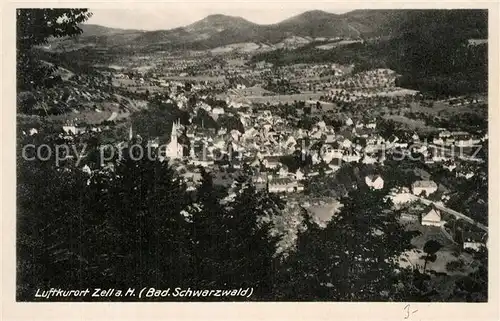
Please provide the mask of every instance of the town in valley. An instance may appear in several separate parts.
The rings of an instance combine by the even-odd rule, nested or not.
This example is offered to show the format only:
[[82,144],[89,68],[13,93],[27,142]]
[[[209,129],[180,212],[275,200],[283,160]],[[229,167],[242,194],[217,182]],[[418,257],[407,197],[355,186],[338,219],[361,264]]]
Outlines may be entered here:
[[[18,183],[17,298],[23,301],[34,301],[36,289],[135,288],[194,288],[206,290],[252,288],[251,297],[203,298],[184,297],[184,300],[325,301],[369,301],[488,302],[488,10],[356,10],[338,14],[314,9],[273,24],[258,24],[241,17],[217,13],[176,28],[161,30],[141,30],[93,25],[93,9],[18,9],[17,167]],[[55,300],[91,300],[85,297],[51,297]],[[138,300],[137,296],[110,297],[105,300]],[[147,300],[181,300],[169,296]],[[49,26],[46,31],[32,27],[41,24]]]

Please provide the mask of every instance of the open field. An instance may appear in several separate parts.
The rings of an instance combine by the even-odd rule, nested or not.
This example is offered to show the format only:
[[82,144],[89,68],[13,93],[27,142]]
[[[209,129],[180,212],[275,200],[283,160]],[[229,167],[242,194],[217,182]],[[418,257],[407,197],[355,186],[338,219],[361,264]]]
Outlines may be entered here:
[[418,91],[414,90],[396,87],[394,88],[389,89],[391,90],[383,91],[379,92],[372,95],[368,95],[371,97],[381,96],[382,97],[394,97],[411,95],[415,95]]
[[105,121],[114,121],[128,118],[132,112],[141,110],[147,108],[147,101],[134,100],[115,94],[116,97],[119,101],[119,103],[115,102],[108,102],[96,103],[94,108],[89,106],[85,109],[81,110],[76,110],[60,115],[51,115],[50,119],[56,123],[76,122],[81,123],[86,123],[90,125],[95,125]]
[[266,94],[271,94],[271,92],[265,89],[260,86],[251,86],[253,87],[249,87],[241,89],[231,89],[229,90],[229,94],[233,94],[239,96],[263,96]]
[[339,211],[342,206],[341,202],[336,201],[332,201],[324,204],[313,205],[307,208],[308,212],[311,213],[313,219],[319,226],[325,227],[334,215]]
[[[261,96],[246,96],[247,99],[253,103],[265,104],[268,103],[272,104],[287,103],[293,103],[296,101],[309,101],[311,100],[315,102],[319,100],[323,93],[302,93],[300,94],[283,95]],[[323,106],[324,105],[334,105],[333,103],[321,102]]]
[[162,77],[167,80],[180,81],[198,81],[217,82],[223,81],[227,78],[224,76],[183,76],[185,77],[177,76],[165,76],[167,77]]
[[232,59],[228,59],[227,62],[228,66],[235,67],[240,67],[245,65],[246,61],[245,59],[241,58],[236,58]]
[[356,43],[360,43],[363,41],[359,40],[341,40],[341,41],[329,43],[322,45],[316,46],[316,48],[326,50],[328,50],[341,46]]
[[100,123],[110,118],[113,112],[107,111],[98,112],[91,110],[85,110],[87,111],[72,112],[61,115],[53,115],[49,117],[56,122],[64,123],[69,122],[80,122],[92,125]]
[[216,54],[234,52],[240,52],[244,53],[249,52],[253,52],[258,50],[261,49],[261,45],[258,44],[253,42],[248,42],[244,43],[237,43],[211,49],[210,51],[212,54]]
[[[306,77],[298,78],[294,78],[290,79],[290,83],[294,83],[315,82],[329,82],[332,78],[332,80],[336,78],[335,76],[331,75],[328,75],[324,76]],[[340,69],[345,73],[343,74],[347,74],[351,73],[353,68],[349,66],[344,66]]]
[[456,114],[476,112],[484,112],[483,107],[480,107],[480,104],[469,104],[458,106],[451,106],[448,104],[440,101],[438,102],[434,102],[432,107],[427,107],[418,102],[412,102],[410,105],[410,112],[417,113],[424,113],[429,115],[452,114]]

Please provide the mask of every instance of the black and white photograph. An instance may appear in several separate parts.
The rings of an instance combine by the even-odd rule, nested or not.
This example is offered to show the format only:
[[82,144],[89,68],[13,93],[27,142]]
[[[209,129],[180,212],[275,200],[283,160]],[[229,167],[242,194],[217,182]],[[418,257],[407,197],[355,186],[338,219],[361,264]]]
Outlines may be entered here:
[[[16,8],[16,153],[15,264],[15,301],[22,302],[457,302],[488,303],[489,274],[488,82],[489,9],[366,9],[325,2],[295,6],[284,3],[199,4],[178,2],[136,7],[116,4],[114,8],[50,8]],[[407,305],[400,318],[409,319],[417,311]]]

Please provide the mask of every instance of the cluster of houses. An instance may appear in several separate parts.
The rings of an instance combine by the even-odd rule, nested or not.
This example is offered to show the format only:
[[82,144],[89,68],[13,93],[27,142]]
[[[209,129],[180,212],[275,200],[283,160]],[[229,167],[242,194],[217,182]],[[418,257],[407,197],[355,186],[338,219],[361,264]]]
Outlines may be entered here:
[[[411,184],[411,188],[405,187],[393,188],[389,194],[392,201],[399,209],[401,205],[410,205],[416,202],[422,202],[425,206],[419,211],[410,213],[408,212],[402,212],[401,219],[407,222],[417,222],[423,226],[430,227],[437,227],[443,229],[445,235],[449,235],[448,231],[444,230],[444,227],[448,217],[455,215],[455,211],[447,209],[442,202],[435,202],[429,201],[425,198],[438,191],[438,184],[431,180],[417,180]],[[459,232],[462,233],[461,241],[463,249],[471,249],[477,251],[487,246],[487,234],[485,231],[479,232],[479,230],[473,231],[468,230]],[[372,174],[365,176],[365,183],[370,189],[379,190],[384,188],[384,180],[382,176],[378,174],[375,175]],[[444,195],[441,199],[446,200],[448,197]]]
[[[445,225],[447,222],[446,216],[443,214],[446,210],[445,208],[441,207],[432,204],[427,206],[421,215],[420,219],[420,223],[424,226],[434,227],[438,227],[442,229],[445,235],[449,235],[453,238],[450,234],[451,231],[446,231]],[[488,244],[487,243],[488,240],[486,231],[481,231],[477,228],[474,230],[463,230],[453,232],[462,234],[460,238],[461,241],[461,245],[463,249],[471,249],[477,251],[481,250],[481,248],[486,248]],[[413,218],[414,220],[419,218]]]
[[[162,159],[170,159],[186,182],[189,190],[195,190],[201,181],[200,166],[212,174],[215,184],[228,187],[231,195],[236,177],[244,172],[250,172],[253,182],[260,188],[266,188],[269,192],[287,194],[304,192],[304,182],[309,177],[320,174],[317,170],[290,170],[284,163],[284,158],[293,155],[302,155],[311,159],[312,167],[322,164],[327,169],[323,171],[327,175],[339,170],[343,163],[377,164],[384,165],[387,150],[413,148],[409,151],[427,156],[426,163],[437,162],[450,171],[454,171],[460,176],[470,180],[474,175],[474,171],[448,155],[439,155],[433,147],[472,147],[485,141],[487,137],[475,137],[466,132],[451,132],[443,129],[432,140],[432,145],[424,144],[417,133],[403,137],[383,138],[377,130],[377,120],[373,118],[357,119],[346,117],[341,127],[335,128],[324,121],[319,121],[308,130],[298,128],[287,118],[280,117],[269,108],[252,110],[248,101],[231,99],[225,106],[214,106],[208,102],[207,96],[201,93],[211,89],[211,85],[199,83],[191,85],[189,94],[184,91],[184,83],[164,80],[159,77],[150,84],[161,86],[168,95],[167,103],[174,103],[180,110],[194,107],[194,114],[202,110],[216,121],[224,115],[236,116],[243,126],[243,131],[223,128],[217,130],[193,124],[183,126],[177,121],[172,126],[169,141],[165,143],[160,155]],[[377,69],[344,77],[345,68],[337,65],[293,65],[282,70],[294,79],[317,77],[326,72],[334,76],[332,87],[340,88],[330,95],[350,101],[363,97],[341,89],[361,88],[369,90],[394,88],[396,73],[387,69]],[[437,192],[438,185],[430,180],[420,180],[413,183],[411,187],[392,193],[393,202],[399,204],[412,201],[419,197],[427,197]],[[442,211],[433,206],[420,217],[421,224],[427,226],[443,226]],[[68,123],[61,128],[66,136],[78,136],[90,130],[99,131],[98,127],[90,128]],[[367,186],[376,190],[385,188],[382,175],[367,175],[364,179]],[[195,58],[187,62],[176,62],[170,59],[163,67],[176,73],[190,66],[192,61],[199,61]],[[234,90],[240,97],[263,94],[257,87],[247,87],[241,84]],[[265,66],[247,71],[257,77],[270,66]],[[159,147],[161,143],[158,137],[147,141],[150,147]],[[190,105],[189,95],[198,95],[194,106]],[[468,237],[471,248],[477,238]],[[141,85],[147,85],[143,78],[138,78]],[[308,82],[300,82],[300,86],[309,86]],[[135,136],[130,128],[129,140]],[[36,129],[31,129],[30,135],[36,134]]]
[[[291,79],[316,78],[325,76],[340,77],[345,75],[353,68],[350,66],[344,66],[337,64],[293,64],[295,65],[286,66],[281,68],[280,71],[286,78]],[[306,91],[310,88],[304,87],[304,91]]]
[[482,142],[482,139],[477,137],[473,137],[470,133],[462,131],[458,131],[452,132],[446,130],[442,130],[438,135],[438,137],[433,138],[433,144],[441,146],[447,146],[468,147],[472,147]]
[[[306,137],[315,141],[322,141],[324,147],[321,153],[313,154],[312,160],[314,164],[325,162],[329,164],[331,173],[340,168],[342,162],[363,162],[367,155],[362,157],[357,154],[350,154],[347,150],[362,151],[378,151],[377,146],[408,147],[408,143],[401,143],[397,138],[387,141],[376,135],[375,131],[376,127],[376,122],[363,122],[346,119],[345,125],[351,135],[347,135],[344,131],[337,132],[331,127],[322,122],[317,123],[310,131],[287,129],[286,120],[273,116],[270,111],[266,110],[250,115],[242,112],[241,116],[246,128],[245,133],[236,136],[235,141],[245,146],[244,153],[252,167],[256,169],[253,182],[266,186],[270,193],[295,193],[303,191],[303,180],[308,176],[313,176],[317,174],[313,172],[305,173],[299,170],[294,173],[290,173],[285,165],[281,163],[281,157],[301,148],[298,144]],[[431,180],[417,180],[408,188],[403,188],[399,191],[392,194],[393,202],[399,204],[411,202],[417,200],[421,197],[426,198],[438,192],[438,184]],[[410,217],[410,219],[419,221],[423,226],[442,227],[444,223],[442,211],[434,206],[430,206],[419,217]],[[485,245],[484,234],[468,232],[464,234],[463,248],[477,249]],[[384,178],[380,175],[366,175],[365,180],[366,185],[375,190],[384,188]],[[362,137],[366,139],[366,145],[362,146],[357,143],[356,137]],[[413,135],[412,140],[419,141],[418,135]],[[268,147],[263,149],[258,147],[261,145]],[[445,132],[441,137],[449,135]],[[375,162],[380,162],[375,157]],[[253,159],[251,155],[257,156]]]
[[393,70],[387,69],[374,69],[349,75],[349,76],[339,79],[334,82],[334,87],[337,88],[347,89],[348,88],[380,88],[395,87],[395,81],[397,74]]
[[338,103],[352,103],[358,101],[365,102],[370,99],[375,98],[385,98],[402,97],[415,96],[417,93],[417,91],[402,88],[398,87],[390,86],[391,87],[375,88],[356,88],[347,90],[345,89],[333,87],[328,89],[325,96],[327,101]]
[[[219,130],[207,129],[202,126],[191,125],[186,128],[178,123],[173,125],[170,139],[164,157],[175,159],[188,159],[190,164],[209,168],[221,163],[216,161],[223,156],[230,156],[229,166],[240,170],[242,164],[246,163],[258,168],[273,171],[277,178],[284,178],[277,173],[284,168],[281,158],[299,151],[311,156],[312,165],[327,164],[327,174],[337,171],[343,163],[384,164],[387,151],[396,148],[407,148],[412,145],[415,151],[425,155],[431,151],[425,144],[413,145],[421,142],[418,134],[402,138],[395,136],[385,139],[377,133],[377,121],[373,119],[359,119],[345,118],[343,126],[336,129],[320,120],[309,130],[294,127],[287,119],[274,114],[268,109],[251,110],[247,108],[221,107],[213,107],[202,98],[197,100],[195,110],[204,110],[215,120],[228,112],[238,117],[244,127],[243,133],[234,129],[228,132],[224,127]],[[433,144],[446,139],[445,143],[455,142],[462,146],[469,142],[475,143],[479,141],[464,132],[450,132],[443,130],[433,141]],[[180,83],[172,82],[168,87],[170,91],[169,99],[183,109],[188,99],[182,90],[178,90]],[[279,184],[270,184],[271,190],[290,191],[302,191],[301,186],[295,186],[296,177],[286,177],[293,181],[281,180]],[[472,177],[474,173],[459,171],[455,161],[446,158],[442,160],[435,155],[431,161],[442,161],[443,167],[449,170],[456,170],[458,175],[468,178]],[[79,135],[88,129],[68,124],[62,128],[67,135]],[[433,194],[433,186],[416,186],[414,190],[423,190],[428,195]],[[381,178],[372,178],[370,184],[376,188],[381,185]],[[157,138],[150,140],[149,144],[159,146],[160,142]],[[186,136],[189,146],[178,139],[182,134]],[[192,91],[202,90],[204,85],[194,85]],[[311,147],[318,143],[322,147],[317,150]],[[307,174],[313,176],[318,173],[313,171]],[[240,156],[234,158],[234,152]],[[274,177],[270,177],[271,183]]]

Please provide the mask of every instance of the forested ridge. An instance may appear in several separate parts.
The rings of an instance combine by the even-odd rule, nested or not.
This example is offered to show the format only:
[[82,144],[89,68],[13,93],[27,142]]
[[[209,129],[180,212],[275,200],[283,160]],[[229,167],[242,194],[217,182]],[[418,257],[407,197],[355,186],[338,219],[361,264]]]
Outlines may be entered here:
[[469,45],[468,39],[488,39],[487,10],[416,10],[407,12],[403,20],[402,16],[392,22],[393,31],[389,39],[367,39],[362,43],[353,43],[327,50],[315,48],[322,43],[312,43],[300,48],[289,50],[284,49],[258,54],[251,59],[255,62],[264,60],[279,66],[298,63],[326,63],[355,64],[354,72],[378,68],[391,68],[403,76],[398,79],[398,85],[427,92],[452,95],[487,91],[488,76],[488,55],[487,44]]

